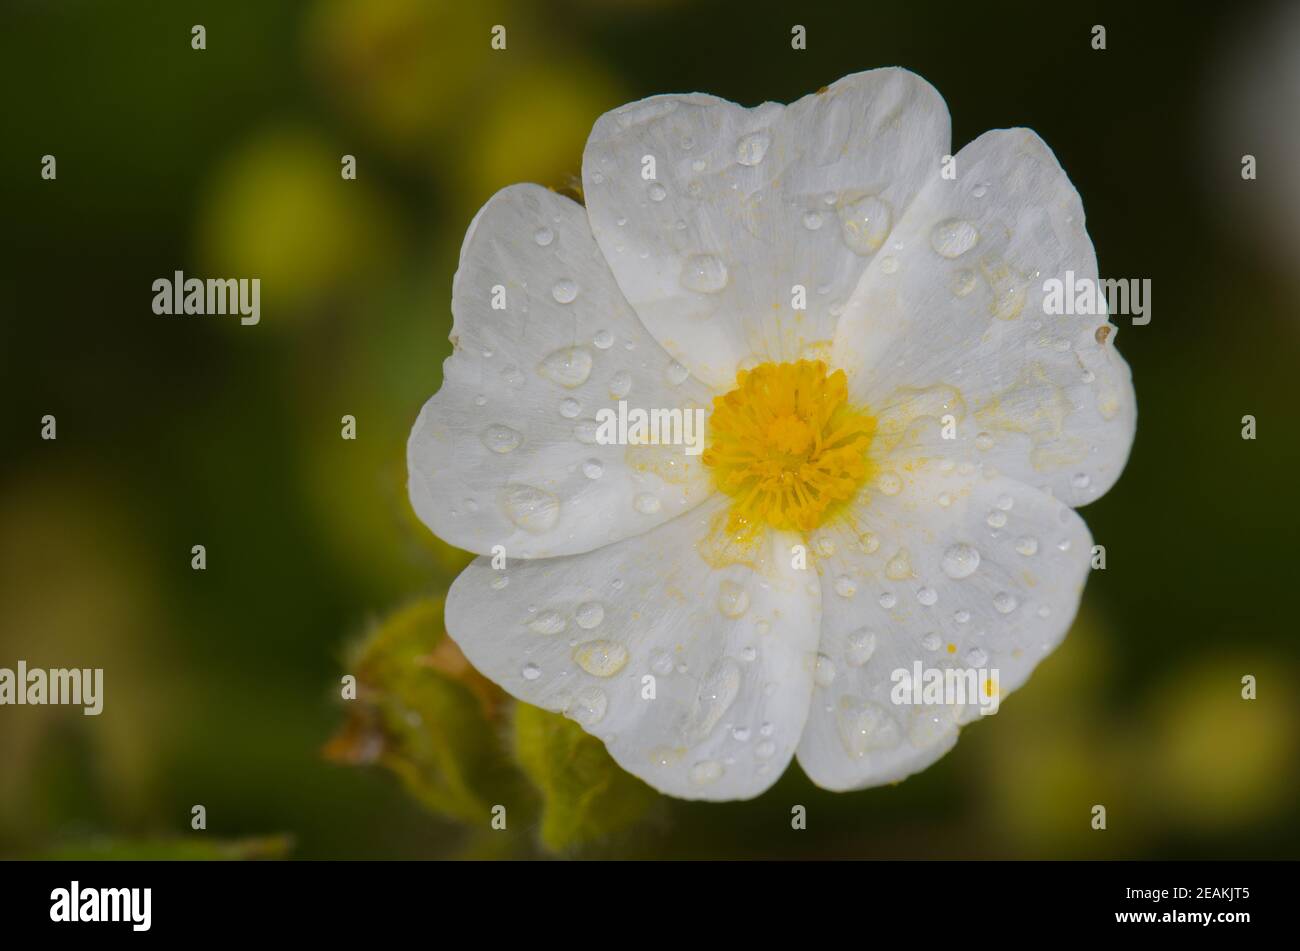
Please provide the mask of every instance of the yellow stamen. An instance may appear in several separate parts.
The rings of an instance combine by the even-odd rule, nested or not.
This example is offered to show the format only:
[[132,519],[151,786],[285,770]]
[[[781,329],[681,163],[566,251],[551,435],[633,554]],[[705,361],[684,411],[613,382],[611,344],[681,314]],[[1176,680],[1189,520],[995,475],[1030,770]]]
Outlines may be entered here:
[[715,399],[709,423],[709,444],[701,459],[711,470],[717,488],[733,498],[728,529],[766,525],[776,529],[806,532],[814,530],[852,498],[873,471],[868,455],[877,420],[848,403],[847,378],[841,369],[828,374],[825,362],[803,360],[792,363],[767,363],[737,374],[737,388]]

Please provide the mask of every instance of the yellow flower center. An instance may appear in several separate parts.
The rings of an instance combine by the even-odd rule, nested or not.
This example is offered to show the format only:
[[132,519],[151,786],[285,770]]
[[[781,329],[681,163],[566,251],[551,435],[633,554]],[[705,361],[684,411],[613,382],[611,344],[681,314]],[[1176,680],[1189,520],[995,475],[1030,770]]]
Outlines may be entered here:
[[715,399],[709,423],[709,443],[701,459],[711,469],[717,488],[733,498],[728,530],[755,530],[760,526],[805,532],[815,529],[853,497],[873,469],[868,456],[877,420],[848,402],[847,378],[841,369],[829,374],[824,362],[803,360],[792,363],[767,363],[737,374],[737,388]]

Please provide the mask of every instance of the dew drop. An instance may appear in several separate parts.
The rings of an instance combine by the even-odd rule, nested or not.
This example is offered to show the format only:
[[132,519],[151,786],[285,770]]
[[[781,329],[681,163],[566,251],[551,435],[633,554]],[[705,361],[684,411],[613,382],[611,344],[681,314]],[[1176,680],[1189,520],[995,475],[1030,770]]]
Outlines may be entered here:
[[542,672],[539,666],[533,663],[526,663],[521,670],[521,674],[525,680],[534,681],[540,677]]
[[576,418],[581,413],[581,405],[576,399],[570,398],[566,398],[561,402],[559,411],[561,416],[570,419]]
[[706,254],[698,254],[687,257],[683,263],[680,279],[683,286],[689,290],[701,293],[717,293],[727,285],[729,277],[727,266],[717,256]]
[[533,534],[541,534],[553,528],[559,518],[560,502],[557,496],[536,487],[520,484],[510,484],[504,488],[502,496],[503,507],[509,519],[519,527]]
[[630,373],[625,370],[620,370],[610,379],[608,389],[611,397],[615,399],[622,399],[628,395],[632,386],[632,378]]
[[834,583],[834,589],[837,595],[846,598],[852,597],[856,594],[857,586],[853,579],[845,575],[840,575]]
[[969,269],[960,269],[955,274],[953,278],[952,287],[954,294],[959,298],[967,296],[974,290],[977,284],[977,279],[975,273]]
[[675,360],[667,366],[665,373],[666,378],[671,385],[679,385],[683,383],[688,379],[690,374],[686,367]]
[[897,723],[884,707],[873,702],[854,697],[843,697],[839,702],[836,717],[837,728],[844,749],[851,757],[860,758],[870,751],[892,749],[900,743],[900,735]]
[[1014,611],[1019,605],[1018,599],[1012,594],[1005,592],[999,592],[994,596],[993,601],[994,607],[999,613],[1008,614]]
[[937,633],[931,632],[923,636],[921,640],[921,645],[925,650],[932,651],[937,651],[941,645],[941,638]]
[[578,294],[578,285],[572,279],[564,278],[556,282],[552,289],[552,296],[559,303],[564,304],[568,304],[574,301]]
[[864,256],[875,252],[884,242],[890,230],[892,215],[889,205],[876,195],[861,198],[839,209],[841,236],[847,247],[856,254]]
[[589,459],[583,462],[582,467],[583,473],[587,478],[592,480],[599,479],[603,474],[604,469],[603,465],[599,460],[593,459]]
[[937,224],[931,231],[930,242],[934,250],[944,258],[955,259],[970,250],[978,240],[978,232],[970,222],[959,219],[948,219]]
[[521,434],[508,426],[498,424],[490,426],[481,434],[482,443],[491,451],[500,454],[509,453],[519,446],[522,440]]
[[565,708],[564,715],[585,726],[593,726],[602,721],[608,709],[608,698],[604,691],[596,687],[588,686],[577,691]]
[[626,664],[629,658],[627,649],[619,643],[605,640],[596,640],[579,645],[574,651],[573,658],[583,670],[594,676],[609,677],[618,673]]
[[657,513],[661,507],[661,503],[658,497],[649,493],[638,493],[634,500],[634,506],[637,512],[647,515],[651,515]]
[[912,576],[912,568],[907,550],[899,550],[886,564],[885,569],[886,577],[892,580],[904,580]]
[[740,618],[747,612],[750,602],[749,595],[745,588],[731,580],[724,580],[719,587],[718,602],[719,611],[725,616],[732,618]]
[[603,604],[598,601],[589,601],[579,605],[575,612],[575,620],[578,626],[586,630],[590,630],[600,625],[604,619],[605,613]]
[[874,631],[866,628],[861,628],[849,634],[846,640],[845,659],[850,667],[860,667],[868,662],[876,649],[877,637]]
[[538,371],[543,377],[564,387],[571,389],[581,385],[588,379],[592,367],[593,359],[589,351],[582,347],[570,347],[554,351],[543,360]]
[[688,736],[700,739],[710,733],[738,696],[743,678],[738,662],[726,657],[711,669],[700,685],[686,729]]
[[597,348],[603,350],[609,349],[613,345],[614,337],[610,331],[602,329],[596,332],[593,338],[593,345]]
[[661,202],[665,199],[667,192],[666,188],[661,184],[657,182],[652,182],[647,189],[647,194],[651,201],[656,202]]
[[916,592],[916,596],[919,603],[926,606],[933,606],[937,601],[938,597],[937,593],[933,588],[927,587],[922,587]]
[[550,245],[554,238],[554,233],[549,227],[543,226],[537,229],[534,233],[534,240],[540,246],[545,247]]
[[756,166],[761,163],[766,154],[771,142],[771,138],[769,134],[761,130],[742,137],[738,142],[736,148],[736,159],[739,164],[750,167]]
[[1031,536],[1023,536],[1016,541],[1015,546],[1017,552],[1024,556],[1031,556],[1037,553],[1039,545],[1037,539]]
[[695,764],[690,770],[690,779],[694,784],[702,786],[714,783],[723,776],[723,766],[715,760],[705,760]]
[[966,543],[956,543],[945,550],[941,561],[941,565],[945,573],[951,578],[958,580],[968,577],[975,572],[980,563],[980,556],[978,550]]

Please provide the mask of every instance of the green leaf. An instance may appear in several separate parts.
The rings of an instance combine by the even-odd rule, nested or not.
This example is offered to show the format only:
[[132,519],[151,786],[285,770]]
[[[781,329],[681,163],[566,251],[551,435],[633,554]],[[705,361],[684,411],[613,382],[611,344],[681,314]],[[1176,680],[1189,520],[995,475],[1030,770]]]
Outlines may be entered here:
[[570,719],[521,702],[514,709],[514,750],[519,765],[543,797],[540,830],[542,844],[551,852],[565,852],[595,843],[632,828],[658,798],[653,790],[617,765],[599,740]]
[[467,822],[488,824],[493,804],[513,802],[522,786],[507,757],[500,736],[506,695],[475,671],[444,632],[442,601],[426,598],[403,608],[379,625],[356,649],[346,671],[357,677],[357,699],[349,701],[350,719],[326,748],[326,755],[337,761],[353,763],[378,762],[399,776],[410,793],[435,813]]

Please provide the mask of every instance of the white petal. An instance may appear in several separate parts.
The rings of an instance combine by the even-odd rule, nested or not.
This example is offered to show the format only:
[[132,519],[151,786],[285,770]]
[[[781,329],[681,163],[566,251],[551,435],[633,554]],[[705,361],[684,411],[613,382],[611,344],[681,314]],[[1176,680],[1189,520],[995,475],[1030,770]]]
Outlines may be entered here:
[[[497,193],[477,215],[466,237],[453,287],[454,353],[445,363],[443,388],[425,404],[408,443],[409,492],[415,511],[436,534],[453,544],[482,554],[501,544],[509,557],[540,557],[584,551],[647,530],[694,506],[708,494],[710,484],[697,455],[687,454],[684,446],[626,446],[594,444],[595,418],[601,408],[614,408],[622,396],[633,409],[707,408],[712,395],[650,337],[623,299],[593,239],[581,206],[535,185],[517,185]],[[505,309],[492,309],[494,287],[504,294]]]
[[[1115,348],[1115,331],[1104,316],[1053,316],[1044,313],[1044,282],[1052,278],[1097,279],[1096,256],[1086,231],[1081,200],[1049,148],[1029,129],[989,131],[956,155],[956,181],[932,178],[895,229],[889,249],[873,261],[838,325],[833,362],[850,372],[853,397],[892,420],[896,436],[907,427],[912,455],[971,459],[1081,506],[1112,486],[1125,464],[1134,434],[1136,411],[1129,367]],[[942,439],[940,419],[949,412],[957,419],[957,440]]]
[[[927,669],[998,670],[999,698],[1021,686],[1037,663],[1062,641],[1074,616],[1089,569],[1091,539],[1085,524],[1071,508],[1039,491],[1003,477],[965,476],[932,465],[903,477],[897,495],[872,494],[869,502],[855,511],[856,526],[828,528],[813,539],[823,595],[822,668],[798,757],[803,770],[820,786],[838,791],[895,782],[930,765],[955,744],[959,725],[980,718],[981,702],[992,707],[992,698],[946,696],[941,704],[909,705],[893,694],[895,670],[913,671],[916,661]],[[977,695],[986,682],[975,681]]]
[[[755,797],[781,775],[798,743],[807,714],[820,610],[815,576],[790,569],[791,536],[771,537],[756,568],[737,563],[715,568],[696,546],[711,533],[726,504],[717,498],[644,535],[584,555],[513,563],[504,571],[493,571],[489,559],[478,558],[453,584],[446,607],[447,629],[476,668],[517,698],[568,715],[605,742],[618,764],[660,791],[683,798],[721,800]],[[643,699],[648,677],[653,678],[654,699]]]
[[[626,296],[655,337],[696,376],[722,390],[731,389],[737,366],[747,360],[792,360],[831,340],[838,312],[889,229],[949,148],[949,116],[941,96],[921,78],[902,69],[880,69],[849,76],[787,107],[771,103],[749,109],[706,95],[657,96],[618,109],[598,119],[585,150],[583,171],[585,199],[594,232]],[[806,310],[794,310],[794,285],[806,290]],[[654,181],[642,176],[654,161]]]

